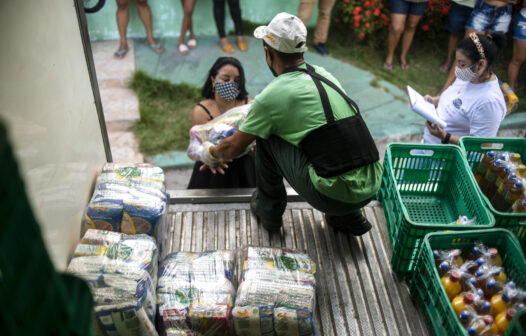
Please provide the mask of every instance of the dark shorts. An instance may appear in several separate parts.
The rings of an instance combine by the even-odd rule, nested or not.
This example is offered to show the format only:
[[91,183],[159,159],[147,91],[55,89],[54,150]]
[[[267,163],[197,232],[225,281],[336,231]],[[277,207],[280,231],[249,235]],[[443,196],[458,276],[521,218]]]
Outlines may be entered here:
[[473,9],[467,6],[462,5],[452,2],[450,11],[446,25],[448,31],[453,34],[463,34],[466,24],[470,17],[471,13]]
[[427,8],[428,2],[423,2],[417,3],[404,0],[390,0],[391,14],[400,14],[409,15],[422,16]]
[[508,4],[504,6],[499,7],[491,5],[482,0],[477,0],[476,4],[468,21],[465,27],[475,30],[484,32],[488,30],[492,32],[501,32],[508,33],[509,27],[512,17],[512,4]]
[[525,41],[526,43],[526,8],[523,8],[517,16],[515,22],[513,34],[513,38],[521,41]]

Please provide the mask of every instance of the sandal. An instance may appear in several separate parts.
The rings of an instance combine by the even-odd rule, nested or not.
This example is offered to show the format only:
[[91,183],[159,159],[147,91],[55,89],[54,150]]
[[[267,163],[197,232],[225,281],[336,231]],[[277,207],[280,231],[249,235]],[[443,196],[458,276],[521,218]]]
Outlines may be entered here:
[[225,53],[232,54],[234,53],[234,47],[232,45],[228,44],[226,45],[221,47],[221,48]]
[[196,47],[196,40],[192,38],[193,39],[189,39],[187,43],[187,46],[191,49],[197,48]]
[[406,63],[401,63],[400,65],[402,70],[408,70],[410,69],[410,65]]
[[383,66],[385,70],[391,71],[392,69],[392,63],[390,63],[384,62],[384,65]]
[[178,47],[179,53],[183,55],[187,55],[189,51],[189,48],[184,44],[180,44]]
[[114,54],[115,57],[120,59],[124,58],[128,51],[128,49],[124,49],[120,50],[117,50]]
[[243,42],[239,43],[237,45],[240,51],[245,52],[248,50],[248,46],[247,43]]
[[156,44],[151,44],[147,45],[151,48],[151,50],[157,53],[161,53],[163,51],[163,47],[158,43]]

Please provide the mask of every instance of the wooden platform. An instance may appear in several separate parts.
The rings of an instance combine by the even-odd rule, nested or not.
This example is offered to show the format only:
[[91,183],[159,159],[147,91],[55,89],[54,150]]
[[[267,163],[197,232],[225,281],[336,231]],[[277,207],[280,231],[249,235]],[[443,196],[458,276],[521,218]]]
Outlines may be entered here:
[[303,202],[289,202],[284,217],[284,225],[279,233],[270,234],[261,227],[250,211],[248,202],[238,203],[204,203],[206,199],[186,198],[186,201],[202,202],[198,204],[174,204],[170,205],[164,253],[179,251],[201,251],[215,249],[234,249],[244,245],[250,245],[294,248],[306,251],[317,264],[317,307],[315,317],[319,335],[429,335],[422,317],[410,299],[407,283],[393,274],[390,267],[391,250],[383,211],[379,202],[374,201],[364,208],[365,214],[374,227],[370,232],[359,238],[345,234],[334,232],[325,222],[323,214]]

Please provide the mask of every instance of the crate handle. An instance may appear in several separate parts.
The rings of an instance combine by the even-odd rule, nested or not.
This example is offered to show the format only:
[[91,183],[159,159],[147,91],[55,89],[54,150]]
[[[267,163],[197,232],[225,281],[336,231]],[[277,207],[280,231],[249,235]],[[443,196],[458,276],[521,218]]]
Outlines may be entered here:
[[485,149],[489,148],[494,149],[501,149],[505,146],[504,145],[503,143],[482,143],[480,147],[482,148],[480,149]]
[[423,156],[430,157],[434,155],[434,151],[432,150],[417,149],[414,149],[410,150],[410,155],[415,156]]

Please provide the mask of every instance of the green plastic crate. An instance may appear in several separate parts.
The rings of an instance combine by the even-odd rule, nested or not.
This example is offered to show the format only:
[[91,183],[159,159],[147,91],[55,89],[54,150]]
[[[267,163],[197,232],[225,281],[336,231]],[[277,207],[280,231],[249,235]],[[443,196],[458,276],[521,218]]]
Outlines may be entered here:
[[[478,165],[485,153],[489,151],[508,151],[520,153],[523,163],[526,163],[526,139],[520,138],[489,138],[467,137],[462,137],[459,144],[463,150],[472,173],[476,171]],[[526,250],[526,214],[517,214],[497,211],[491,204],[488,198],[483,195],[478,185],[477,190],[483,198],[487,207],[492,213],[495,219],[495,227],[500,227],[508,229],[515,234],[524,250]]]
[[[442,250],[461,249],[464,253],[473,246],[476,241],[481,241],[488,246],[497,248],[503,260],[503,267],[509,279],[514,281],[518,287],[526,289],[526,261],[518,242],[510,231],[503,229],[491,229],[487,230],[478,230],[459,232],[444,232],[428,234],[425,238],[410,286],[411,297],[422,310],[429,330],[440,336],[469,336],[458,320],[442,285],[435,264],[432,251],[436,249]],[[513,330],[517,327],[509,327],[504,336],[516,335]],[[515,326],[517,319],[523,314],[517,314],[512,321]]]
[[[392,143],[387,146],[384,161],[384,172],[378,198],[382,202],[393,252],[391,263],[393,271],[402,276],[410,276],[415,265],[419,248],[425,235],[432,232],[447,230],[469,230],[494,227],[494,218],[484,205],[482,198],[476,190],[477,186],[461,151],[458,146],[446,145],[402,144]],[[460,216],[467,216],[475,222],[470,225],[459,225],[453,224]]]
[[524,309],[517,313],[516,313],[509,326],[507,332],[508,335],[519,336],[526,336],[526,309]]

